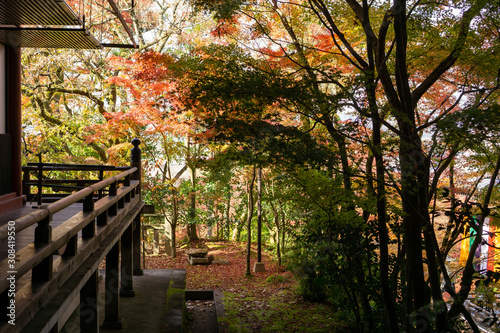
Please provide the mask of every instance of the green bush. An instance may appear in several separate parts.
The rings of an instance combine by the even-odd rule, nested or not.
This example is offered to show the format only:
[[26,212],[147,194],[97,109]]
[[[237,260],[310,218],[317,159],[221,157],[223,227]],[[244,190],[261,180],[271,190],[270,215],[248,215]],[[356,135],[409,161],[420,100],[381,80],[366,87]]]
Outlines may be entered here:
[[270,275],[265,281],[270,284],[277,283],[282,283],[287,281],[286,278],[281,275]]

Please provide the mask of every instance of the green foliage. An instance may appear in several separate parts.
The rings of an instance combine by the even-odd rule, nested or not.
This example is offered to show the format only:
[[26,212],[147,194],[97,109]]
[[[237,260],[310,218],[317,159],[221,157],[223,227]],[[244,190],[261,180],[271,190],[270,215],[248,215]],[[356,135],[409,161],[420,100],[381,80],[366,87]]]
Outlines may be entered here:
[[496,104],[485,108],[470,108],[449,114],[438,123],[438,127],[443,133],[444,139],[449,142],[461,142],[471,148],[483,144],[485,141],[494,144],[498,144],[498,136],[497,134],[500,130],[500,105]]
[[[347,209],[352,199],[347,195],[343,195],[341,183],[338,178],[331,178],[324,174],[316,171],[309,171],[297,176],[305,181],[299,183],[303,186],[301,191],[294,201],[296,211],[301,213],[298,217],[294,241],[293,252],[288,259],[289,266],[296,274],[299,279],[299,293],[309,300],[319,302],[326,302],[332,306],[344,309],[346,315],[354,323],[366,322],[369,317],[376,315],[379,308],[377,288],[378,282],[378,270],[376,248],[372,241],[375,234],[374,225],[365,222],[355,209]],[[360,304],[362,298],[373,300],[372,308],[375,313],[366,313],[367,309]]]
[[208,0],[189,0],[198,9],[204,10],[209,13],[213,13],[215,18],[219,20],[226,20],[231,18],[239,8],[245,1],[241,0],[232,0],[228,1],[226,0],[214,0],[216,1]]
[[286,281],[286,278],[282,275],[272,275],[265,279],[266,283],[274,284],[275,283],[281,283]]
[[[229,325],[230,332],[253,332],[256,328],[242,318],[249,318],[264,325],[258,328],[259,332],[286,332],[290,331],[307,333],[314,332],[350,332],[346,318],[343,311],[339,311],[323,304],[304,304],[294,301],[289,301],[295,298],[291,291],[287,290],[283,290],[276,293],[266,301],[266,306],[260,307],[253,307],[249,306],[248,301],[254,298],[237,297],[236,293],[224,292],[224,303],[227,317],[224,321]],[[242,311],[246,314],[244,316],[240,315]]]

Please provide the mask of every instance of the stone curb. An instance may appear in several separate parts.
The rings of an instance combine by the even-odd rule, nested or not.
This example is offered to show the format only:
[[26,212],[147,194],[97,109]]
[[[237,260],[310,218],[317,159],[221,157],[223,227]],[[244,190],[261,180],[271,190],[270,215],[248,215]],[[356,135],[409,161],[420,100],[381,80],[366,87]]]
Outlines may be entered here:
[[185,293],[186,275],[186,271],[182,269],[174,270],[171,277],[170,284],[167,291],[166,310],[166,315],[165,322],[166,326],[164,332],[169,333],[178,333],[185,332],[186,328]]
[[223,301],[223,292],[220,290],[185,290],[185,300],[213,300],[215,304],[215,310],[217,322],[218,333],[229,333],[229,329],[228,324],[224,321],[225,317],[225,313]]

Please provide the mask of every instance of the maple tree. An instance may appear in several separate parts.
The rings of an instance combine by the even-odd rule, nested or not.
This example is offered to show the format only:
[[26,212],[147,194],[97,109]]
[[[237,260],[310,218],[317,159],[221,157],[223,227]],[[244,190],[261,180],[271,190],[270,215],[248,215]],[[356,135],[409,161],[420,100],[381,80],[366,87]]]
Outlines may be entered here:
[[[134,119],[128,119],[124,114],[128,108],[129,93],[107,79],[120,75],[120,69],[109,65],[113,56],[128,57],[137,51],[130,49],[106,48],[98,51],[88,50],[23,49],[23,91],[25,131],[24,131],[26,146],[36,147],[41,138],[46,147],[40,150],[52,152],[44,157],[48,160],[82,163],[86,160],[90,163],[101,163],[124,164],[128,161],[121,157],[129,147],[130,140],[139,135],[140,128],[134,125]],[[131,8],[131,2],[121,2],[118,7],[132,29],[139,45],[139,50],[150,50],[164,51],[193,39],[200,38],[197,31],[189,32],[199,25],[200,15],[196,15],[185,1],[153,0],[135,1],[135,6]],[[72,1],[67,2],[85,24],[85,28],[96,37],[99,42],[111,44],[131,44],[127,34],[114,14],[105,1]],[[37,157],[26,151],[27,160],[32,161]],[[111,131],[105,131],[103,127],[108,121]]]
[[[498,68],[498,57],[492,56],[497,48],[489,40],[499,32],[493,28],[498,20],[497,12],[485,1],[472,1],[448,6],[416,2],[394,1],[392,8],[383,3],[347,1],[343,4],[324,1],[290,1],[218,2],[214,4],[202,0],[193,2],[207,10],[216,11],[220,24],[214,35],[221,37],[221,43],[246,45],[249,51],[262,58],[268,67],[259,72],[275,78],[270,69],[280,68],[295,80],[294,85],[282,85],[276,79],[272,85],[254,81],[259,71],[249,71],[249,61],[241,60],[239,75],[231,77],[233,86],[229,82],[230,73],[219,67],[223,73],[208,71],[208,75],[191,87],[193,101],[198,101],[215,128],[233,116],[255,126],[254,111],[262,113],[259,101],[268,97],[270,87],[281,87],[268,101],[308,118],[304,125],[322,124],[335,144],[339,158],[343,189],[348,197],[356,192],[354,181],[358,171],[349,152],[351,142],[364,142],[366,168],[371,170],[374,161],[374,178],[369,174],[367,186],[377,198],[377,210],[365,212],[377,218],[381,293],[389,329],[395,332],[403,325],[407,331],[416,330],[415,322],[425,331],[450,329],[447,311],[443,310],[440,272],[442,257],[437,246],[429,215],[429,204],[437,182],[430,180],[429,162],[438,151],[437,141],[427,140],[423,134],[438,130],[433,127],[448,114],[458,113],[471,107],[484,108],[497,101],[498,75],[492,68]],[[400,198],[406,269],[398,273],[397,266],[390,264],[386,181],[390,179]],[[391,285],[390,274],[403,274],[407,318],[415,318],[400,323],[396,312],[398,292]],[[462,147],[451,141],[448,155],[441,154],[442,166],[433,176],[437,180]],[[456,317],[458,308],[467,316],[462,304],[470,286],[467,274],[463,274],[464,292],[454,300],[450,317]],[[365,133],[356,138],[349,125],[338,120],[341,113],[357,120],[356,125],[365,126]],[[208,86],[219,90],[219,84],[232,94],[222,94],[222,99],[207,98]],[[242,79],[259,88],[257,95],[239,83]],[[486,58],[497,62],[489,70],[479,64]],[[221,57],[215,50],[212,57],[199,62],[204,65]],[[224,58],[233,73],[233,60],[234,52]],[[388,165],[397,165],[391,178],[387,178]],[[293,94],[283,96],[289,86],[294,86]],[[436,318],[430,318],[428,311],[434,306]],[[364,316],[370,317],[370,307],[364,307]],[[353,210],[353,202],[342,205],[348,210]],[[395,154],[385,151],[388,147],[396,149]]]
[[[98,56],[78,54],[78,67],[54,66],[52,58],[62,56],[51,52],[24,56],[34,71],[24,82],[26,109],[38,112],[50,128],[36,127],[25,141],[32,143],[35,136],[64,132],[88,143],[94,157],[104,161],[120,159],[131,138],[140,135],[147,140],[151,197],[172,212],[165,215],[174,229],[180,217],[190,221],[191,236],[195,237],[196,221],[208,216],[196,210],[195,203],[213,205],[219,199],[202,192],[206,181],[196,183],[194,175],[206,159],[237,162],[242,171],[264,167],[264,217],[273,215],[273,226],[283,247],[285,238],[294,239],[294,267],[300,275],[302,292],[311,298],[348,304],[358,331],[451,331],[459,314],[464,315],[474,331],[479,330],[463,305],[475,279],[471,253],[461,279],[460,291],[453,290],[444,260],[464,226],[462,207],[451,200],[451,211],[443,240],[438,240],[434,206],[442,186],[459,187],[479,186],[481,179],[489,178],[489,186],[480,205],[483,213],[476,230],[480,232],[489,208],[497,175],[499,76],[498,42],[500,19],[496,5],[485,0],[438,3],[397,0],[388,2],[307,0],[279,1],[219,1],[191,0],[196,12],[185,2],[145,1],[129,13],[141,45],[141,52]],[[248,184],[238,203],[248,203],[233,215],[247,223],[247,245],[254,241],[252,177],[242,177],[240,186]],[[183,194],[168,166],[173,155],[190,167],[193,178]],[[190,146],[211,148],[211,159],[186,149],[186,139]],[[190,22],[213,12],[215,21],[189,27]],[[65,139],[66,146],[56,141],[53,146],[68,152],[82,146]],[[43,126],[37,117],[30,116],[26,126]],[[444,306],[446,292],[452,297],[449,312]],[[175,22],[169,26],[165,16],[171,15]],[[476,237],[472,248],[476,248],[481,237]],[[236,234],[243,224],[234,223]],[[447,291],[440,289],[444,280]]]

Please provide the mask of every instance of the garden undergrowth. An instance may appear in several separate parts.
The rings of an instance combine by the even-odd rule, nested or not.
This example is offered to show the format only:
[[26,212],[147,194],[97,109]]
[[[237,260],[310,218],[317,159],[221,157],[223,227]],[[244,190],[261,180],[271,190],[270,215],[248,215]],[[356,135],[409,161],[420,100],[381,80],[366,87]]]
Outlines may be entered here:
[[[306,302],[296,292],[297,283],[292,273],[281,267],[268,254],[263,254],[262,262],[265,264],[266,272],[254,273],[249,277],[245,277],[246,252],[244,243],[224,242],[205,242],[202,246],[208,247],[215,259],[223,259],[227,264],[217,264],[192,266],[188,264],[186,252],[187,247],[179,249],[176,258],[171,258],[163,254],[156,256],[148,256],[146,260],[146,268],[179,268],[186,269],[187,276],[186,289],[199,289],[222,290],[224,294],[225,318],[231,332],[241,333],[252,332],[345,332],[346,326],[340,313],[325,304]],[[252,255],[251,264],[252,269],[256,256]]]

